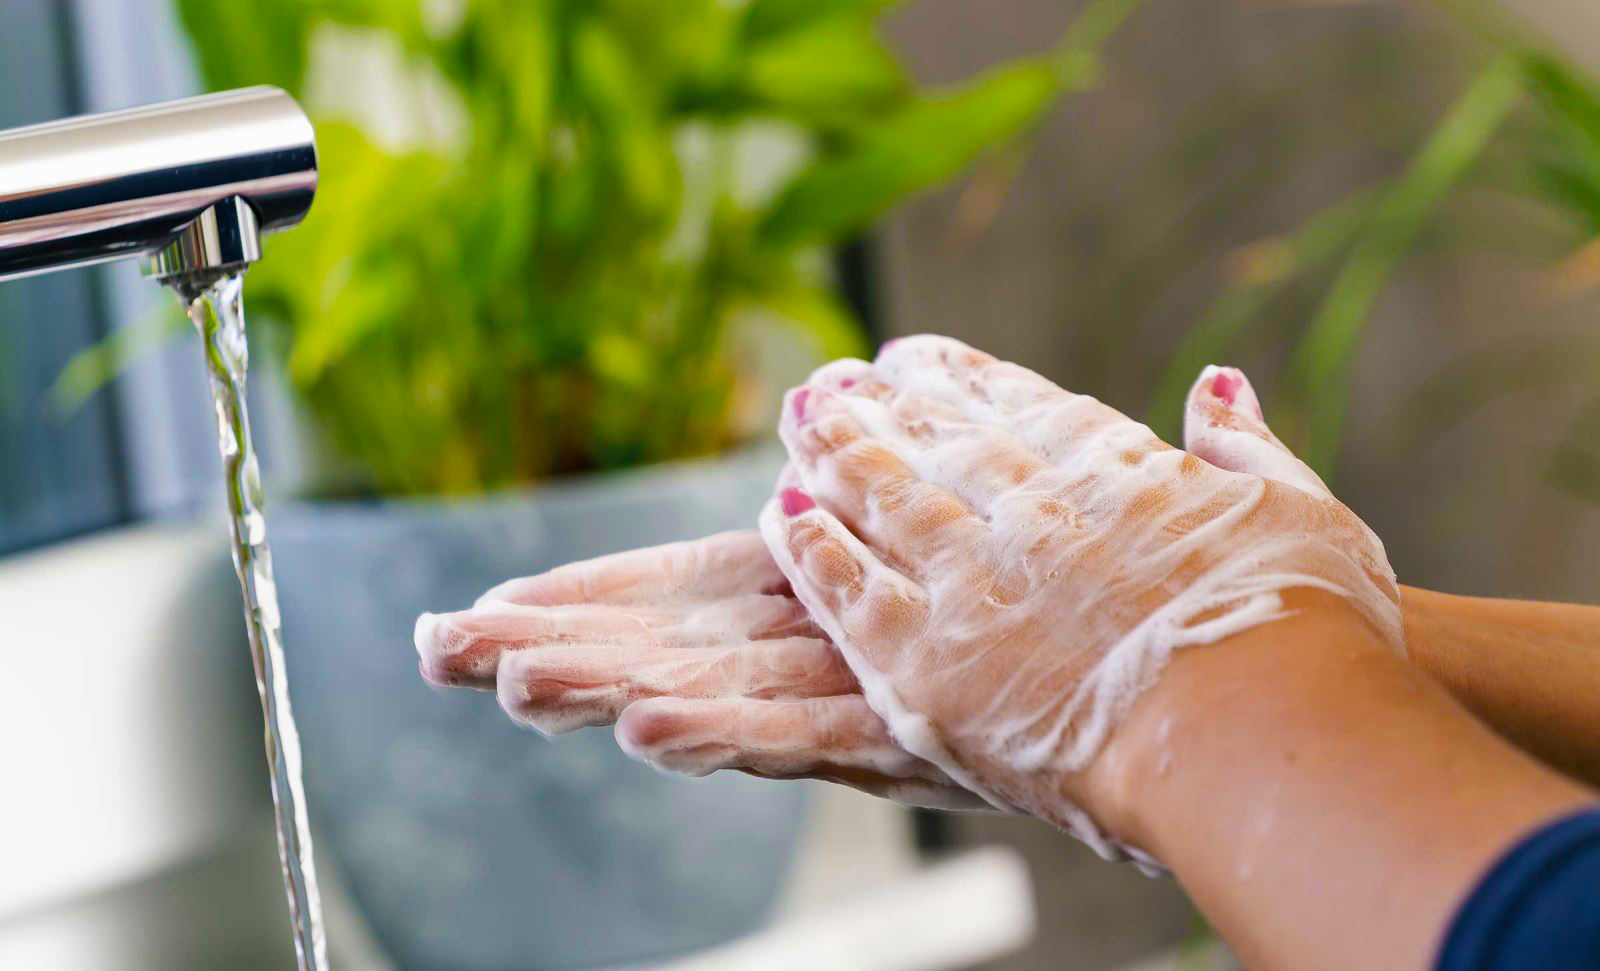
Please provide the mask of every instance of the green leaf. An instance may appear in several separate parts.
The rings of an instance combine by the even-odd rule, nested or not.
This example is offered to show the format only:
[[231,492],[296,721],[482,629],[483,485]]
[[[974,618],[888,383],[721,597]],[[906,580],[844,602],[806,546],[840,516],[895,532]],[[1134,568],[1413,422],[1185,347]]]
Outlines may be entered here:
[[738,88],[751,101],[753,110],[772,110],[786,115],[827,120],[859,113],[864,108],[889,105],[906,95],[906,80],[896,60],[875,36],[868,20],[858,16],[841,16],[815,22],[803,30],[787,32],[747,50],[742,58]]
[[1513,57],[1499,57],[1482,70],[1450,110],[1396,183],[1385,192],[1374,217],[1341,269],[1290,361],[1290,375],[1299,397],[1287,402],[1290,419],[1304,418],[1305,446],[1301,454],[1326,479],[1337,457],[1346,404],[1349,365],[1378,297],[1431,213],[1476,160],[1524,91],[1523,78]]
[[1600,172],[1591,171],[1574,162],[1566,160],[1542,159],[1531,162],[1530,179],[1534,190],[1567,216],[1577,219],[1587,232],[1600,232]]
[[438,221],[434,210],[451,169],[444,160],[420,152],[394,157],[380,150],[352,125],[323,123],[318,130],[322,186],[308,218],[293,233],[269,238],[263,260],[252,268],[245,284],[251,307],[285,317],[295,332],[287,373],[301,387],[312,385],[370,334],[414,314],[418,291],[436,285],[419,265],[418,244],[429,240],[427,226]]
[[798,285],[762,296],[760,305],[793,330],[808,335],[816,341],[819,354],[823,360],[861,356],[868,350],[859,322],[851,310],[830,290],[814,286]]
[[426,34],[421,11],[423,4],[390,0],[298,0],[302,5],[319,12],[329,19],[351,26],[379,28],[391,33],[405,46],[416,47]]
[[741,34],[748,40],[761,40],[810,27],[820,21],[843,15],[853,15],[864,18],[874,16],[893,4],[896,0],[752,0],[745,9],[741,24]]
[[892,205],[959,172],[985,150],[1018,135],[1043,115],[1062,88],[1062,79],[1050,63],[1034,60],[1007,65],[954,92],[916,103],[896,117],[890,119],[844,156],[821,159],[805,170],[779,195],[757,231],[767,245],[790,245],[802,241],[845,236],[858,232]]
[[1164,438],[1173,442],[1181,431],[1182,407],[1188,391],[1204,365],[1223,362],[1229,349],[1249,327],[1258,322],[1262,312],[1294,279],[1327,263],[1346,249],[1371,220],[1377,194],[1369,190],[1354,194],[1322,210],[1287,237],[1268,243],[1275,265],[1272,270],[1228,287],[1200,320],[1190,327],[1169,361],[1147,408],[1147,423]]
[[1097,53],[1106,45],[1132,14],[1142,6],[1144,0],[1091,0],[1080,11],[1068,27],[1057,47],[1056,58],[1060,67],[1066,67],[1081,60],[1083,55]]
[[723,73],[738,42],[739,5],[719,0],[602,0],[603,19],[623,39],[638,72],[658,87],[650,95],[664,96],[681,84],[694,85]]
[[623,192],[636,211],[652,219],[664,217],[675,196],[677,176],[669,141],[656,122],[657,114],[648,85],[635,74],[627,52],[604,24],[593,20],[578,30],[572,48],[573,69],[589,110],[606,137],[600,144]]
[[1600,157],[1600,100],[1585,78],[1573,68],[1552,57],[1535,52],[1521,56],[1520,64],[1530,90],[1551,116],[1563,121],[1580,137],[1595,156]]
[[769,245],[792,245],[818,239],[846,237],[858,232],[889,207],[922,190],[955,176],[982,153],[1013,141],[1041,119],[1063,92],[1087,87],[1095,78],[1098,50],[1139,6],[1142,0],[1092,0],[1072,22],[1054,51],[1044,57],[1019,59],[1003,65],[966,84],[914,101],[900,113],[876,123],[851,149],[818,160],[781,193],[760,224],[758,236]]
[[259,84],[274,84],[292,93],[299,93],[304,81],[306,48],[315,18],[314,7],[305,0],[176,0],[176,9],[192,42],[191,49],[207,89],[221,90]]
[[597,374],[624,387],[635,390],[651,386],[653,356],[648,348],[634,336],[614,331],[598,335],[590,342],[588,350],[589,361]]
[[125,369],[188,328],[188,320],[176,300],[165,300],[134,322],[73,355],[48,392],[52,412],[63,420],[69,417],[91,397]]
[[493,21],[483,26],[478,35],[482,50],[489,58],[483,69],[492,72],[493,84],[480,84],[490,92],[497,88],[504,101],[491,116],[502,123],[521,148],[537,153],[551,128],[556,83],[558,42],[554,34],[556,28],[547,4],[519,1],[498,6]]

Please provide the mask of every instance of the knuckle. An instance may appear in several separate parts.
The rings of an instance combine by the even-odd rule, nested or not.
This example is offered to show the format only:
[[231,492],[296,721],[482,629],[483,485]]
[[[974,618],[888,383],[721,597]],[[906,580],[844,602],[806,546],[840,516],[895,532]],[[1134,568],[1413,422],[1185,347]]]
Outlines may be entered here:
[[820,583],[844,591],[846,595],[852,598],[861,596],[864,584],[864,571],[861,564],[843,542],[832,536],[827,536],[811,546],[807,552],[809,571]]
[[818,455],[830,455],[846,450],[862,439],[862,435],[854,422],[846,414],[835,412],[821,414],[802,427],[800,438],[803,445],[808,451]]
[[898,585],[883,585],[874,588],[870,596],[863,598],[864,608],[860,613],[860,619],[865,628],[859,632],[870,637],[900,639],[914,637],[926,628],[929,612],[926,599]]
[[616,730],[619,739],[630,752],[647,758],[658,757],[663,753],[670,750],[682,735],[683,727],[679,714],[667,706],[642,702],[633,705],[624,710],[617,723]]

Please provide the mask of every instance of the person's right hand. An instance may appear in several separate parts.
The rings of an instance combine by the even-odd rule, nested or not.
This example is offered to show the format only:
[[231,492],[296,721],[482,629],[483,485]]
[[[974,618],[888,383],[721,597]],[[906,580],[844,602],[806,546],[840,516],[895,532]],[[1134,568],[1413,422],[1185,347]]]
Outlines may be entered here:
[[[1024,808],[1097,843],[1095,827],[1067,798],[1063,782],[1089,765],[1137,694],[1154,681],[1175,648],[1217,641],[1288,614],[1284,594],[1309,589],[1336,594],[1397,652],[1404,652],[1397,588],[1378,538],[1319,483],[1228,471],[1161,442],[1146,428],[1093,399],[1067,392],[1033,373],[945,338],[919,337],[897,342],[847,379],[818,381],[790,393],[780,430],[803,489],[784,488],[761,515],[762,535],[799,599],[844,654],[869,700],[901,745],[996,805]],[[1217,420],[1234,425],[1240,405],[1237,382],[1222,374],[1205,391],[1229,407]]]

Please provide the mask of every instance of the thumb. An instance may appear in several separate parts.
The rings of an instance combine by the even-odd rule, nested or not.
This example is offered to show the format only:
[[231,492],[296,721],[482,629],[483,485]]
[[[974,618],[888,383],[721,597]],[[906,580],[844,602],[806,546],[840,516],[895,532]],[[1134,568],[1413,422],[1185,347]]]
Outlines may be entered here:
[[1314,471],[1297,457],[1276,437],[1265,423],[1257,396],[1244,373],[1236,368],[1210,365],[1203,370],[1188,394],[1184,416],[1184,443],[1186,451],[1222,469],[1268,478],[1294,487],[1320,498],[1331,498],[1331,492]]

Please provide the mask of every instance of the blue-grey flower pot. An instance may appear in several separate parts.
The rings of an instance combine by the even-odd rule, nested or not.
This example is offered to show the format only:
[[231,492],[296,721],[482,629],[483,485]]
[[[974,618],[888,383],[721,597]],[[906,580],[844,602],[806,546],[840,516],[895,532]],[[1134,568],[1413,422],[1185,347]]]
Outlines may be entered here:
[[547,741],[508,722],[489,693],[432,690],[418,676],[411,629],[419,611],[463,608],[495,582],[608,552],[750,526],[772,487],[778,461],[771,453],[746,453],[725,459],[660,467],[468,500],[280,503],[268,511],[283,605],[288,673],[302,735],[309,802],[325,858],[330,854],[388,954],[403,967],[437,969],[573,968],[642,961],[710,946],[758,926],[786,874],[803,812],[802,789],[727,773],[697,780],[668,777],[624,757],[607,729],[590,729]]

